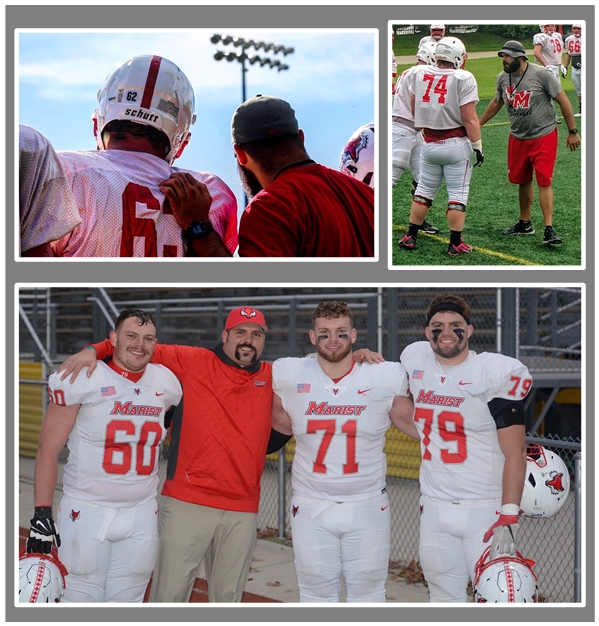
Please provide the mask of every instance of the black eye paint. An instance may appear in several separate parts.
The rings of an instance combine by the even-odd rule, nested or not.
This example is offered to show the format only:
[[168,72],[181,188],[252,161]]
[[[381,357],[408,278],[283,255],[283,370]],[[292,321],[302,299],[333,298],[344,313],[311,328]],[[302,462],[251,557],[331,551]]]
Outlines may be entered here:
[[460,328],[454,328],[453,330],[456,335],[457,335],[459,340],[462,341],[463,339],[464,333],[464,329]]
[[320,342],[328,340],[328,335],[318,335],[317,337],[317,341]]
[[440,334],[442,333],[442,329],[438,328],[430,330],[432,335],[433,335],[433,341],[436,343],[438,343]]
[[345,340],[349,339],[349,335],[344,333],[342,333],[338,335],[339,340],[340,339],[344,339]]

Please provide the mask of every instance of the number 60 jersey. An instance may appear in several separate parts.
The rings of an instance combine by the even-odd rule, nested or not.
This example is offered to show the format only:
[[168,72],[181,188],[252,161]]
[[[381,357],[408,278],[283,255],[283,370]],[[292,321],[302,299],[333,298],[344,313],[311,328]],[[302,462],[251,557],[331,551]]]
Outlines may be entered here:
[[76,421],[67,443],[69,455],[64,474],[64,492],[67,496],[104,506],[116,508],[132,507],[149,501],[157,495],[159,446],[166,434],[164,419],[167,408],[179,404],[182,397],[181,385],[173,373],[162,365],[148,364],[142,377],[135,383],[120,375],[101,361],[89,379],[83,370],[72,385],[68,378],[61,382],[59,373],[49,377],[49,397],[56,405],[69,406],[81,404]]
[[339,501],[359,501],[379,495],[386,485],[386,458],[384,453],[385,435],[390,426],[389,411],[395,396],[408,396],[406,376],[398,363],[387,362],[373,365],[356,363],[348,374],[335,382],[323,371],[316,358],[281,358],[273,363],[273,390],[281,398],[283,407],[291,419],[296,445],[292,471],[292,484],[294,492],[312,498]]
[[517,401],[526,397],[532,385],[532,379],[526,366],[517,360],[500,354],[470,351],[466,360],[458,365],[445,367],[438,362],[429,342],[416,342],[404,349],[400,359],[409,379],[409,385],[414,401],[414,419],[420,435],[422,462],[420,472],[421,492],[426,496],[443,499],[484,499],[500,497],[504,459],[498,441],[496,424],[487,404],[495,398]]

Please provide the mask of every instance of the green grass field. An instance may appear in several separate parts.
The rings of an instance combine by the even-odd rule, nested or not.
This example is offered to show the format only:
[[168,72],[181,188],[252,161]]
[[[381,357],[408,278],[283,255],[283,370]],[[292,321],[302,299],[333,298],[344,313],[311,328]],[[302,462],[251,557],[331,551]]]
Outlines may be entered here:
[[[559,146],[553,181],[554,199],[554,229],[565,241],[560,245],[546,246],[542,243],[544,226],[535,181],[535,198],[532,211],[532,222],[537,232],[531,236],[502,236],[501,231],[519,220],[518,187],[509,183],[507,175],[507,144],[509,132],[509,122],[505,108],[482,128],[482,138],[485,160],[483,166],[473,170],[463,239],[475,249],[472,253],[458,257],[448,257],[449,230],[445,214],[447,199],[445,184],[440,188],[426,220],[442,229],[438,235],[418,234],[417,249],[410,251],[399,248],[397,242],[403,235],[409,224],[411,175],[407,171],[392,191],[392,264],[418,266],[489,266],[493,265],[514,266],[575,266],[581,264],[581,149],[571,153],[566,147],[567,126],[563,123],[558,126]],[[466,67],[477,79],[480,101],[477,106],[479,117],[486,108],[495,91],[495,77],[502,69],[499,57],[484,59],[469,60]],[[576,95],[569,76],[561,82],[576,113],[578,108]],[[581,118],[575,118],[584,144],[584,126]],[[398,67],[398,73],[408,66]],[[562,118],[558,107],[558,119]]]

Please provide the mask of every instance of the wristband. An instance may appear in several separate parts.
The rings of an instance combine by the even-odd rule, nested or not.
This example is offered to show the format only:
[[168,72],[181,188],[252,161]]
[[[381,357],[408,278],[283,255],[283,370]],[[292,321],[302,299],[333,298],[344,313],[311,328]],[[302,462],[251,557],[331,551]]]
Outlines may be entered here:
[[501,515],[518,515],[520,509],[519,505],[509,503],[507,504],[503,504],[501,508]]
[[184,238],[188,241],[195,239],[202,238],[215,231],[212,225],[209,221],[199,220],[197,221],[193,221],[183,232]]
[[476,141],[471,143],[473,150],[477,150],[482,151],[482,140],[480,139]]
[[578,134],[578,130],[576,127],[568,130],[569,134]]

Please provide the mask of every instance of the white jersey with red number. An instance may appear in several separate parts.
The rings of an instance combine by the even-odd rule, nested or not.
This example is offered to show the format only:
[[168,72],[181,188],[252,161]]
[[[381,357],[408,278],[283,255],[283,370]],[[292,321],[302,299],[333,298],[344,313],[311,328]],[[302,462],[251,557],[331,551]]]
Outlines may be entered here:
[[58,153],[81,214],[82,224],[56,244],[55,252],[60,256],[105,257],[180,257],[185,255],[185,247],[182,237],[182,231],[170,209],[165,206],[165,196],[159,191],[159,184],[174,172],[187,172],[206,185],[212,197],[209,219],[231,253],[237,249],[237,209],[235,195],[220,178],[212,174],[171,167],[166,161],[148,153],[119,150],[100,151],[62,151]]
[[313,498],[338,501],[359,501],[379,495],[385,487],[386,479],[385,435],[391,424],[389,414],[394,397],[407,394],[407,378],[398,363],[387,362],[375,365],[355,363],[351,371],[336,383],[324,373],[317,358],[281,358],[273,363],[273,390],[281,398],[283,407],[290,417],[296,445],[292,471],[292,484],[294,493]]
[[[577,37],[571,34],[566,39],[564,43],[565,45],[565,52],[571,57],[578,57],[578,62],[580,63],[582,51],[582,36]],[[574,59],[573,62],[573,68],[576,69],[574,65]]]
[[73,195],[58,157],[49,140],[34,128],[24,125],[19,125],[19,199],[21,252],[58,239],[73,230],[81,221]]
[[406,88],[415,98],[414,122],[416,128],[427,128],[441,130],[447,130],[463,126],[462,116],[460,107],[471,102],[477,103],[479,99],[476,80],[469,71],[458,69],[444,69],[433,66],[424,66],[416,66],[406,82]]
[[422,459],[420,474],[421,492],[426,496],[450,500],[500,498],[504,458],[499,445],[496,425],[487,404],[496,397],[516,401],[525,398],[532,386],[532,379],[526,366],[517,360],[500,354],[470,351],[466,360],[460,364],[448,367],[439,364],[429,342],[416,342],[406,347],[401,356],[401,362],[407,373],[415,408],[414,419],[420,435]]
[[396,82],[392,111],[392,116],[398,116],[410,121],[414,119],[410,101],[410,93],[407,88],[406,85],[411,75],[420,65],[415,65],[405,70],[398,78]]
[[89,379],[83,370],[74,382],[60,381],[60,374],[53,374],[49,380],[49,393],[52,401],[59,406],[81,405],[76,421],[67,443],[69,455],[64,474],[64,494],[73,498],[92,502],[97,505],[118,508],[132,507],[149,501],[157,496],[159,447],[166,434],[164,426],[165,413],[169,407],[179,404],[182,394],[180,383],[173,373],[162,365],[148,364],[142,377],[133,383],[100,361]]
[[562,37],[560,33],[556,31],[552,34],[542,33],[538,33],[533,36],[533,45],[541,45],[541,54],[547,65],[559,66],[562,61],[562,55],[564,48]]

